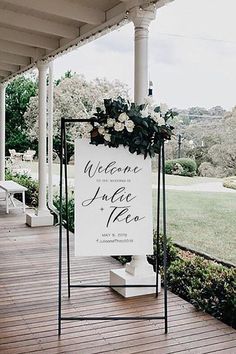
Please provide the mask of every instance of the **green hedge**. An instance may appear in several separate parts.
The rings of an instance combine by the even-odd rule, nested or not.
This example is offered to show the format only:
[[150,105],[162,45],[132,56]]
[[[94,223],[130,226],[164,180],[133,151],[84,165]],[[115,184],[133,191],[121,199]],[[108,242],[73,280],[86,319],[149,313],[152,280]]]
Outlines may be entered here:
[[230,325],[236,328],[236,269],[223,266],[204,259],[203,257],[193,256],[188,259],[179,258],[172,262],[168,270],[168,284],[171,291],[185,299],[199,309],[208,313]]
[[177,175],[186,176],[192,177],[196,175],[197,167],[197,165],[195,161],[189,158],[178,158],[180,159],[167,160],[165,163],[165,173],[168,174],[173,174]]
[[14,174],[7,170],[6,173],[6,177],[5,175],[6,180],[10,180],[14,181],[27,188],[27,190],[25,194],[25,201],[28,206],[33,207],[37,207],[38,205],[38,197],[39,187],[39,183],[26,174],[24,174],[14,173]]

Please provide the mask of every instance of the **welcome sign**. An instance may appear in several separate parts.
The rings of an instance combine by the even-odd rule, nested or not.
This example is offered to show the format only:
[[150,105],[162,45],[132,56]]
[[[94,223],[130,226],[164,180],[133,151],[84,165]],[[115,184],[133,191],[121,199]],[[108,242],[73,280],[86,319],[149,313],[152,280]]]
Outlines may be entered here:
[[137,155],[129,153],[128,150],[122,147],[118,148],[111,148],[101,145],[97,146],[90,144],[88,140],[78,138],[75,143],[75,256],[92,256],[146,254],[153,254],[153,248],[152,199],[152,185],[151,162],[150,158],[144,159],[143,155]]

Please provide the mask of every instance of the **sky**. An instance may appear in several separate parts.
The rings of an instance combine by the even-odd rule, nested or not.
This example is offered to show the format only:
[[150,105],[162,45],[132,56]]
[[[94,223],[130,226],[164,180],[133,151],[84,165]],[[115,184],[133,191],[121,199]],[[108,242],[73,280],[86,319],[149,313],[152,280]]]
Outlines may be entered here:
[[[149,78],[153,81],[155,101],[167,103],[169,107],[185,108],[196,106],[209,108],[218,105],[228,110],[236,105],[236,24],[235,20],[236,8],[236,0],[176,0],[157,10],[156,19],[151,23],[149,31]],[[88,80],[105,77],[111,81],[117,79],[127,84],[132,98],[133,94],[134,28],[132,22],[74,51],[59,58],[54,61],[54,70],[56,78],[60,77],[68,69],[84,75]]]

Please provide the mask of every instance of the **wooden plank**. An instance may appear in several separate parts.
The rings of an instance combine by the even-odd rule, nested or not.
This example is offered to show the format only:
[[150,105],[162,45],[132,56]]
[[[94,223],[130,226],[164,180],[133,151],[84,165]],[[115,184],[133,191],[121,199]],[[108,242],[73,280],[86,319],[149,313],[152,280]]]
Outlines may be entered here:
[[[57,262],[58,236],[58,231],[56,227],[31,229],[25,226],[22,215],[13,213],[9,216],[2,214],[0,218],[0,265],[1,269],[0,292],[0,351],[5,354],[36,353],[76,353],[80,352],[84,354],[97,353],[122,353],[126,354],[137,353],[208,353],[220,352],[224,353],[236,352],[235,331],[221,322],[204,313],[195,310],[192,305],[173,294],[169,292],[169,333],[165,336],[163,321],[75,321],[63,321],[62,325],[63,331],[60,341],[57,335],[57,298],[58,266]],[[69,301],[66,296],[66,283],[63,287],[63,316],[74,315],[118,316],[163,314],[163,293],[156,299],[151,295],[136,298],[124,299],[117,293],[108,288],[100,288],[72,289],[72,297]],[[80,259],[73,258],[73,241],[71,247],[71,257],[72,279],[73,283],[80,281],[88,283],[104,283],[109,281],[109,269],[121,267],[116,260],[109,257],[87,257]],[[66,279],[66,268],[63,272],[64,282]]]

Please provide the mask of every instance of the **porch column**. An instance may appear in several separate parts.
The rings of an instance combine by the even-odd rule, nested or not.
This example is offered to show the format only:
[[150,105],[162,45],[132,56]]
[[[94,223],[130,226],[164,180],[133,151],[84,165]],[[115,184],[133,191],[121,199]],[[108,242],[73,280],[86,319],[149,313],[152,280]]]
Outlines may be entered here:
[[134,24],[134,99],[135,103],[140,104],[144,103],[144,98],[148,96],[148,44],[149,26],[152,20],[154,20],[156,15],[156,9],[148,10],[144,10],[141,8],[136,8],[131,11],[130,18]]
[[[156,10],[154,8],[148,9],[144,9],[137,7],[132,10],[130,14],[130,19],[133,20],[135,33],[134,40],[134,70],[134,97],[135,103],[140,104],[144,103],[144,100],[148,95],[148,30],[150,22],[155,19]],[[130,263],[127,263],[125,270],[124,269],[112,270],[110,273],[110,284],[126,285],[133,284],[156,284],[156,274],[153,270],[153,267],[147,262],[146,255],[134,255]],[[146,294],[155,293],[156,291],[155,287],[151,288],[144,288],[115,288],[115,290],[125,297],[137,296]],[[160,290],[160,277],[158,283],[159,292]]]
[[[156,9],[149,10],[145,10],[141,8],[136,8],[131,12],[130,17],[134,24],[134,99],[135,103],[139,104],[143,104],[145,99],[148,95],[149,91],[148,68],[148,46],[149,26],[152,20],[154,20],[156,16]],[[146,255],[136,255],[132,257],[132,261],[126,265],[126,271],[131,274],[135,276],[141,276],[143,275],[150,276],[150,283],[155,283],[155,274],[151,265],[147,262]],[[145,294],[155,292],[155,288],[145,288],[141,290],[143,295],[145,290]],[[136,289],[137,294],[140,290]]]
[[53,210],[54,209],[53,202],[53,179],[52,181],[53,173],[52,167],[53,165],[53,62],[49,62],[49,76],[48,97],[48,204],[49,208]]
[[53,217],[49,211],[47,207],[47,165],[46,161],[47,153],[47,128],[46,124],[47,108],[47,93],[46,76],[48,68],[48,64],[42,62],[38,62],[37,66],[39,73],[39,133],[38,156],[38,165],[39,187],[39,192],[38,209],[35,215],[26,215],[26,223],[33,227],[36,226],[48,226],[53,224]]
[[6,85],[5,83],[1,83],[0,86],[0,181],[4,181],[5,179],[5,93]]

